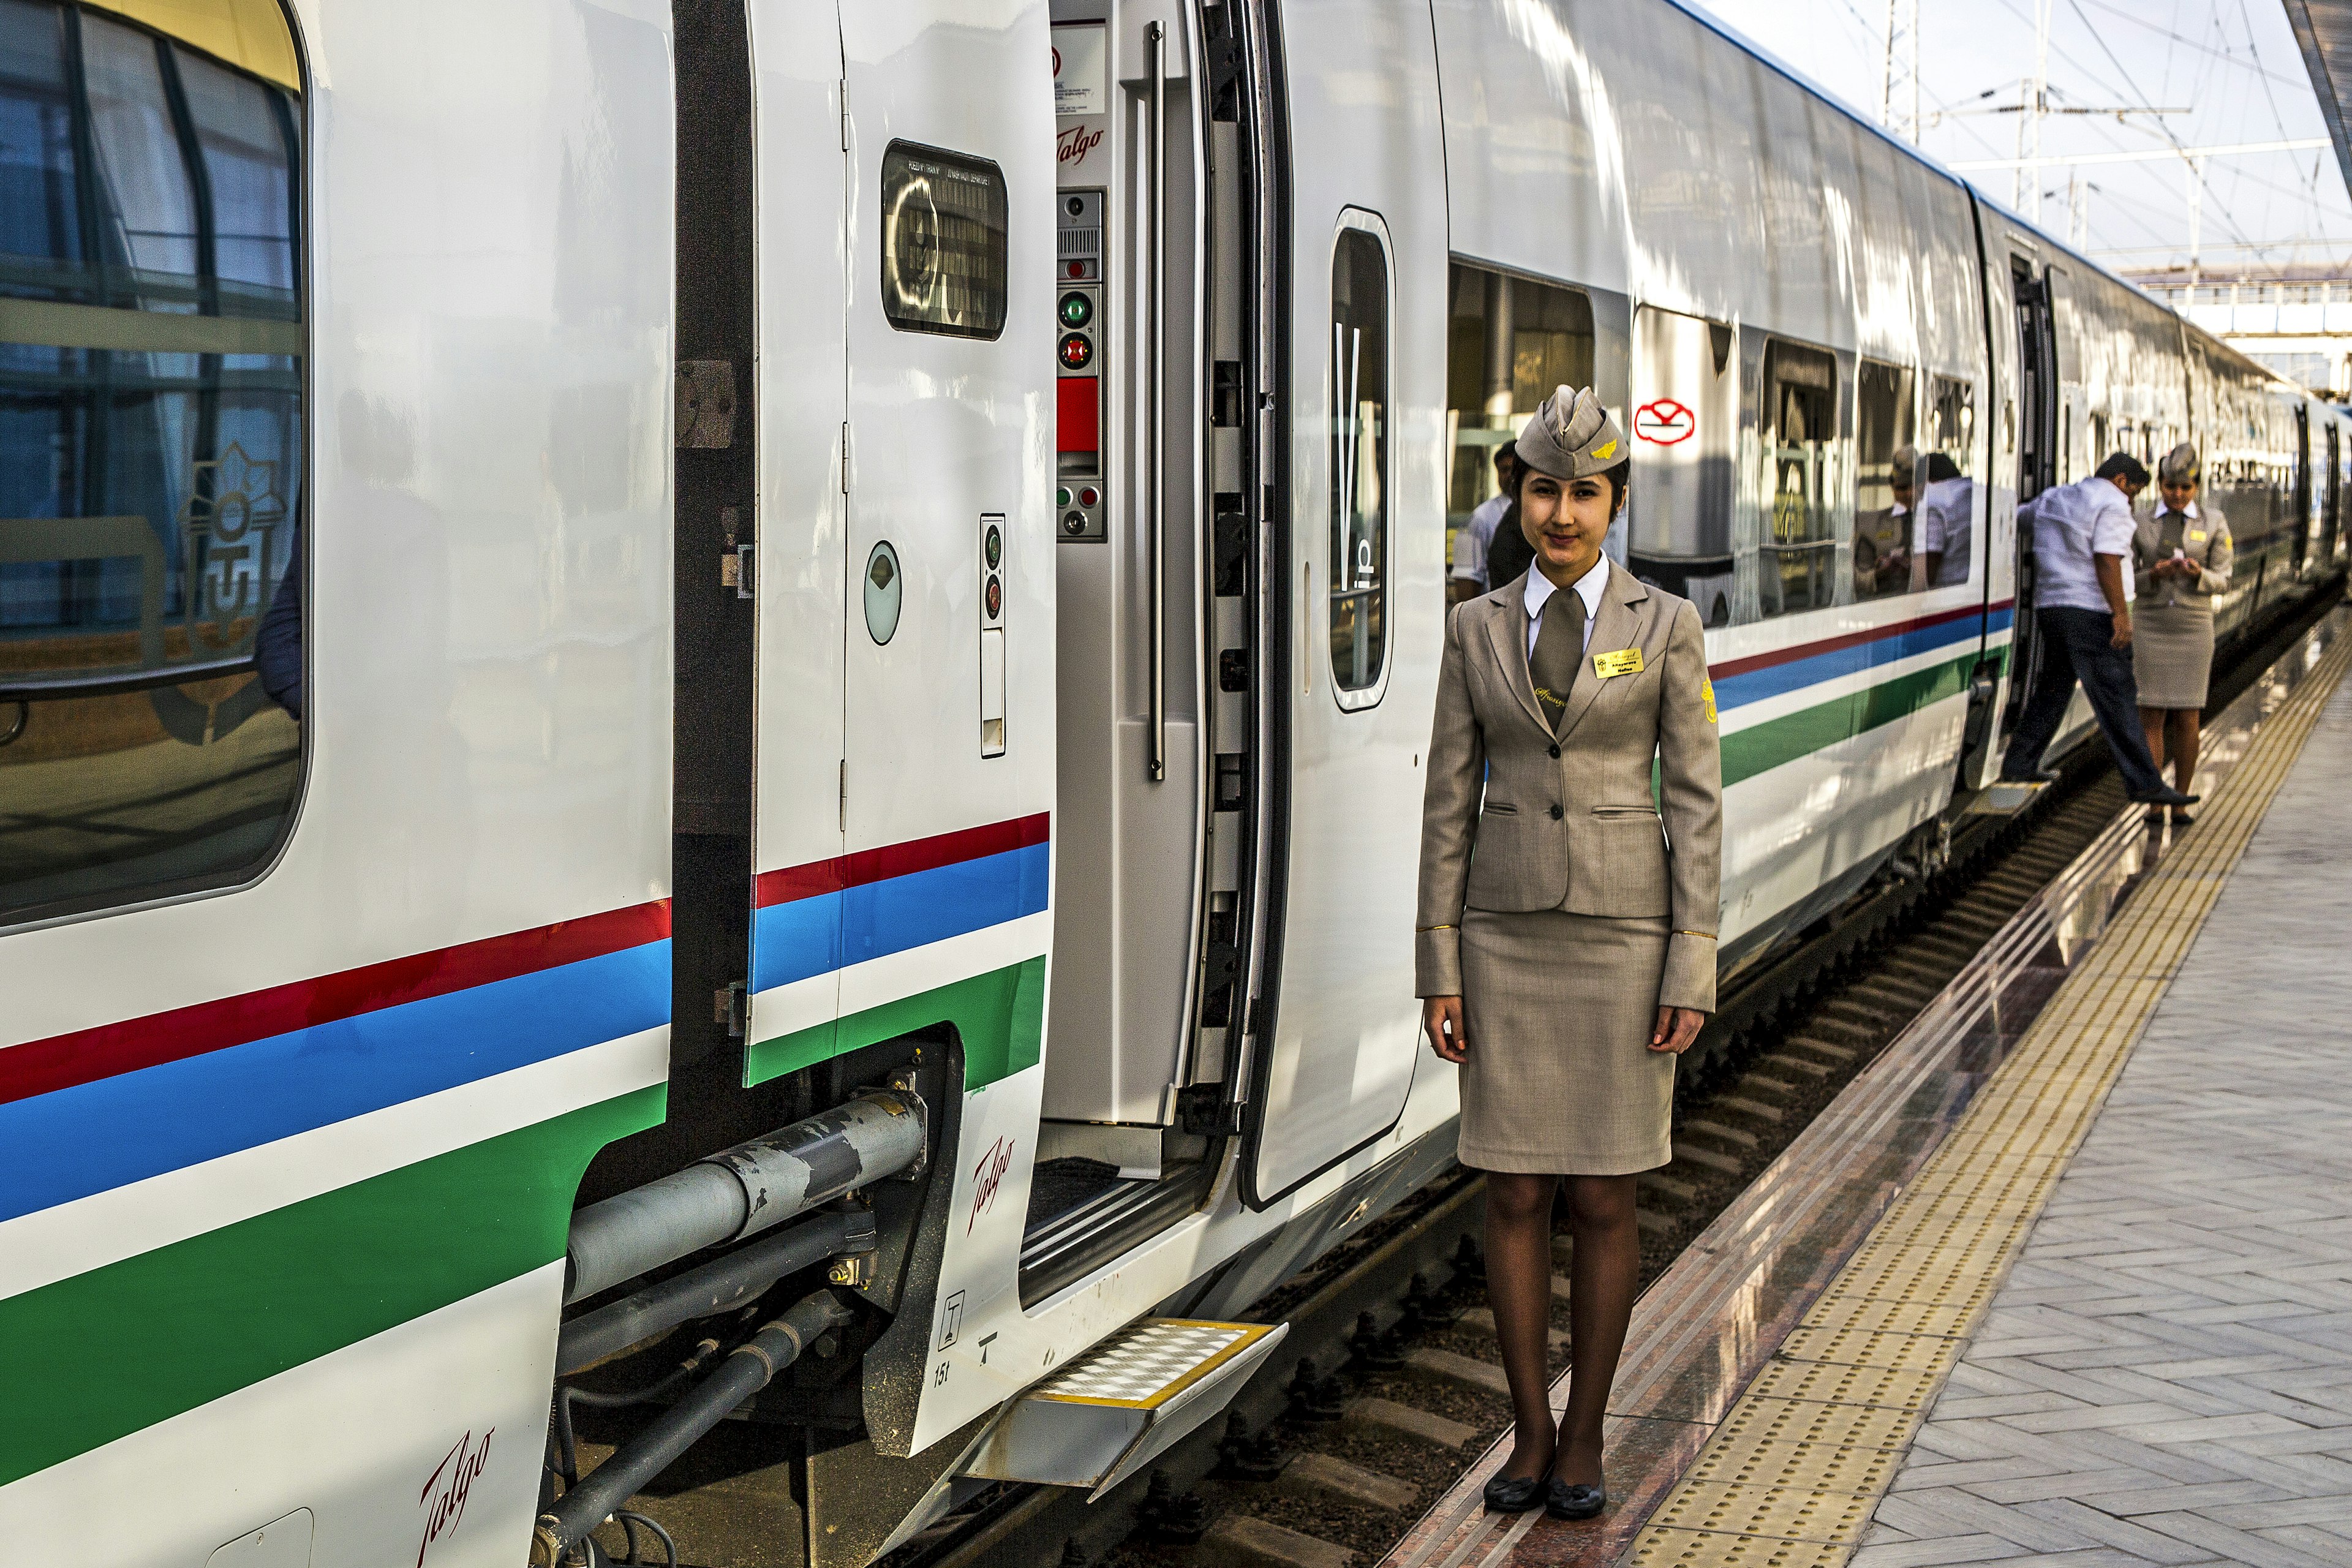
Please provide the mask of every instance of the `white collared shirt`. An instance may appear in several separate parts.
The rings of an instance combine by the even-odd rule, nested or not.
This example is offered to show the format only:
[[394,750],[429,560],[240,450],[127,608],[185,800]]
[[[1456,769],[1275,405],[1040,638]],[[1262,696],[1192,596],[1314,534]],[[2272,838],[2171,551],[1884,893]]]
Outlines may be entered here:
[[1486,574],[1486,559],[1497,522],[1510,503],[1507,496],[1497,494],[1480,503],[1471,513],[1465,525],[1455,531],[1451,574],[1454,577],[1484,583]]
[[[1604,552],[1591,569],[1572,584],[1587,608],[1582,631],[1584,647],[1588,648],[1608,580],[1610,561]],[[1528,620],[1527,641],[1528,655],[1532,657],[1544,607],[1557,588],[1538,566],[1531,566],[1526,575],[1523,601]]]
[[[2123,491],[2110,480],[2095,477],[2044,490],[2032,504],[2037,608],[2070,607],[2106,612],[2109,607],[2099,585],[2095,557],[2100,554],[2128,558],[2137,524]],[[2126,605],[2135,597],[2135,574],[2126,570],[2121,578]]]

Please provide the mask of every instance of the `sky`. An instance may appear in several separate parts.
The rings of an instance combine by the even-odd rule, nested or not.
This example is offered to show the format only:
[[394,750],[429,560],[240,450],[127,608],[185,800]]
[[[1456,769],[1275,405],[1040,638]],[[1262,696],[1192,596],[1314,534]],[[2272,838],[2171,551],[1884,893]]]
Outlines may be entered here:
[[[2047,115],[2042,121],[2042,155],[2166,149],[2162,160],[2077,168],[2089,252],[2110,268],[2132,270],[2187,264],[2190,225],[2186,163],[2168,149],[2319,138],[2327,135],[2294,35],[2279,0],[2052,0],[2048,79],[2051,107],[2141,112]],[[1986,110],[2020,102],[2020,82],[2034,71],[2034,0],[1919,0],[1922,149],[1947,163],[2019,157],[2020,113]],[[2209,277],[2245,263],[2318,263],[2352,258],[2352,197],[2332,148],[2208,159],[2199,261]],[[1875,124],[1882,119],[1888,0],[1688,0]],[[2070,169],[2053,163],[2041,171],[2041,222],[2061,236],[2071,235]],[[1961,172],[2004,204],[2016,201],[2016,174],[2006,168]],[[2026,193],[2021,209],[2034,216],[2033,193]]]

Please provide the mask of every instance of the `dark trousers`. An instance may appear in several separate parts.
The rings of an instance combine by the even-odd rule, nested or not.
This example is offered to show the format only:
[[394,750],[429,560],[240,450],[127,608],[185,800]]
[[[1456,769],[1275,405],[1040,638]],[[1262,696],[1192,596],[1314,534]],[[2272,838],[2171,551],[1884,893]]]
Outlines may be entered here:
[[2059,606],[2035,611],[2036,640],[2031,689],[2021,719],[2005,753],[2002,774],[2012,778],[2032,776],[2059,725],[2078,679],[2085,691],[2128,793],[2135,798],[2151,795],[2165,787],[2147,747],[2139,715],[2132,652],[2112,647],[2113,621],[2107,612]]

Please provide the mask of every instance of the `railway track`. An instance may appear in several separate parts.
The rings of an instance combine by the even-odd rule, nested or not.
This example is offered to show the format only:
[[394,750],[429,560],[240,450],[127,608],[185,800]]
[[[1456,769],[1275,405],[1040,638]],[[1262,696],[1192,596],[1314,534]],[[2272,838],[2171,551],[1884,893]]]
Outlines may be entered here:
[[[1509,1412],[1476,1246],[1484,1183],[1460,1171],[1415,1196],[1256,1306],[1251,1316],[1293,1325],[1282,1356],[1237,1397],[1227,1416],[1171,1448],[1151,1473],[1093,1506],[1060,1489],[994,1488],[884,1561],[889,1568],[983,1568],[1035,1563],[1075,1568],[1209,1568],[1245,1563],[1330,1568],[1373,1563],[1508,1424]],[[1866,889],[1727,998],[1702,1059],[1676,1096],[1673,1162],[1640,1183],[1643,1284],[1655,1278],[1952,979],[1994,932],[2090,846],[2126,805],[2121,785],[2095,743],[2026,814],[1972,821],[1937,875]],[[2215,675],[2212,708],[2223,708],[2333,605],[2324,602],[2279,624]],[[1569,1309],[1563,1281],[1555,1285],[1552,1373],[1565,1369]]]

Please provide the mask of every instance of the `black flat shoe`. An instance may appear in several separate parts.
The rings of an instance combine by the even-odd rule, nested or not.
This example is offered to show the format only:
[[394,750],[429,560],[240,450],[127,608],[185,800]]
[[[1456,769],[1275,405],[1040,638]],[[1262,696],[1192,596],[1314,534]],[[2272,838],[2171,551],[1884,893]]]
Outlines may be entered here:
[[2159,828],[2164,826],[2167,818],[2166,808],[2159,806],[2149,808],[2143,817],[2143,825],[2151,828]]
[[1490,1511],[1507,1513],[1520,1513],[1547,1503],[1547,1481],[1543,1476],[1513,1479],[1497,1475],[1486,1482],[1484,1489],[1485,1507]]
[[2172,826],[2177,829],[2193,825],[2195,818],[2186,810],[2176,808],[2171,811],[2170,818]]
[[1545,1510],[1549,1517],[1567,1521],[1578,1521],[1592,1518],[1601,1512],[1607,1500],[1602,1487],[1569,1483],[1555,1479],[1549,1484]]

